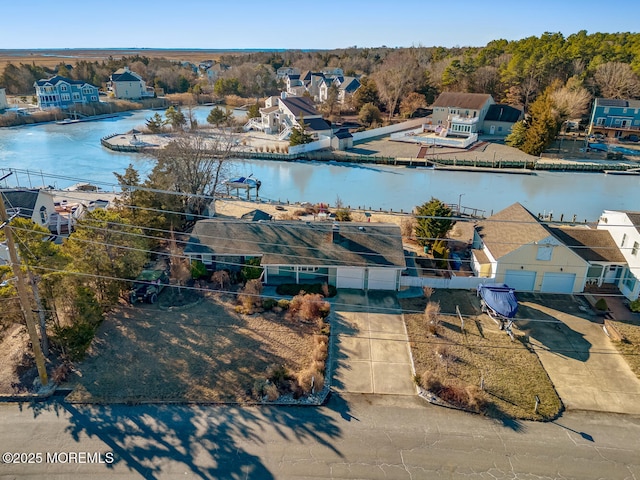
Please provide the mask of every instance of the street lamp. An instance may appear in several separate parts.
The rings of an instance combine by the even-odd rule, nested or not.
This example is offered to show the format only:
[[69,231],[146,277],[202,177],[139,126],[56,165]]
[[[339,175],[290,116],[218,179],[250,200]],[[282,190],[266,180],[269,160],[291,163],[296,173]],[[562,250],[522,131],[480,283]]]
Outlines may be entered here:
[[465,194],[463,193],[461,194],[459,194],[458,205],[458,214],[460,217],[461,209],[461,199]]

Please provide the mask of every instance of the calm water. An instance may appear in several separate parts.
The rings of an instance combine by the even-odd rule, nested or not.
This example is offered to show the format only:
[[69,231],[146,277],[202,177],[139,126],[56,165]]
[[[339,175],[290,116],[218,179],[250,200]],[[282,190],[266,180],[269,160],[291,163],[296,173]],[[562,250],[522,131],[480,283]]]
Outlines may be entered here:
[[[408,211],[433,196],[447,203],[458,203],[460,198],[462,205],[485,210],[488,215],[518,201],[534,213],[553,213],[555,218],[577,216],[579,220],[596,220],[604,209],[640,210],[640,177],[582,173],[561,173],[541,172],[534,176],[487,173],[450,172],[408,168],[317,163],[248,160],[236,162],[235,170],[238,175],[253,175],[262,181],[261,197],[272,200],[322,202],[334,204],[338,195],[345,205]],[[115,181],[113,171],[122,172],[131,162],[145,175],[153,165],[138,155],[112,152],[100,146],[99,138],[112,133],[122,133],[132,128],[142,126],[154,112],[144,111],[112,119],[61,126],[54,124],[0,129],[0,168],[15,168],[42,171],[44,175],[28,178],[24,175],[17,176],[19,185],[53,185],[62,188],[80,181],[100,182],[107,188]],[[205,124],[210,107],[196,108],[196,118]],[[13,174],[7,186],[15,186],[16,180]],[[47,177],[46,174],[63,175],[65,179]]]

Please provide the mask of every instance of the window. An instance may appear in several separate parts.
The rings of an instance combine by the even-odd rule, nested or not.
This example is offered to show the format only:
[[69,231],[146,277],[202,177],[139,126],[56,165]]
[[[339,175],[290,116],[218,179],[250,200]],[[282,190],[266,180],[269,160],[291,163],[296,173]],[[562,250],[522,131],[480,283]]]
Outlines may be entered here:
[[39,211],[42,225],[43,224],[46,224],[48,220],[47,215],[46,207],[45,206],[41,206]]
[[638,252],[639,246],[640,246],[638,242],[634,242],[631,253],[632,253],[632,255],[636,256]]
[[597,126],[601,126],[605,125],[606,118],[602,117],[600,117],[596,119],[596,124]]
[[550,261],[552,257],[553,247],[550,245],[539,245],[538,247],[536,259],[542,261]]
[[64,92],[68,91],[67,90],[67,85],[61,85],[60,90]]
[[636,282],[637,280],[631,271],[627,269],[624,276],[623,283],[625,287],[632,291],[635,289]]
[[620,246],[623,247],[624,247],[627,237],[627,233],[623,234],[622,240]]
[[603,112],[604,114],[608,114],[609,112],[609,107],[604,107]]
[[318,267],[302,266],[300,266],[299,269],[300,272],[314,272],[318,271]]

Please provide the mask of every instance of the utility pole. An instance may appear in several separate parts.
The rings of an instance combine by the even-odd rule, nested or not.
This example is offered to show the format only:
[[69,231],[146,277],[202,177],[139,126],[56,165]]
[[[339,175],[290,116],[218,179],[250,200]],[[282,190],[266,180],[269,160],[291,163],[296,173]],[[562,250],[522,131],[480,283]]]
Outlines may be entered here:
[[11,265],[16,281],[16,287],[18,292],[21,308],[30,338],[40,380],[42,386],[47,386],[48,382],[44,355],[41,349],[40,340],[38,336],[32,310],[30,306],[30,302],[27,293],[26,284],[18,259],[13,238],[13,234],[9,219],[6,210],[4,200],[4,196],[0,192],[0,219],[4,228]]

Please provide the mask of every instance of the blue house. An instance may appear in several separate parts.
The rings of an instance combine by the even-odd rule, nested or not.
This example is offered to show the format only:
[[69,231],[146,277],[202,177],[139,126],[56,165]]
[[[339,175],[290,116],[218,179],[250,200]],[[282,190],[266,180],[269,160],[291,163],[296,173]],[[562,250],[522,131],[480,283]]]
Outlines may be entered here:
[[612,99],[595,98],[588,131],[589,135],[601,134],[605,137],[613,139],[625,139],[637,141],[640,130],[640,100]]
[[59,108],[66,109],[77,104],[86,104],[94,102],[99,102],[99,97],[98,88],[86,82],[77,80],[73,80],[57,75],[48,79],[43,79],[39,80],[34,83],[39,108]]

